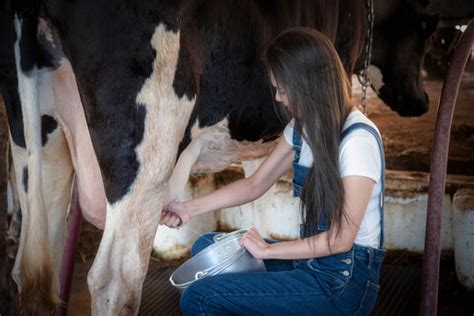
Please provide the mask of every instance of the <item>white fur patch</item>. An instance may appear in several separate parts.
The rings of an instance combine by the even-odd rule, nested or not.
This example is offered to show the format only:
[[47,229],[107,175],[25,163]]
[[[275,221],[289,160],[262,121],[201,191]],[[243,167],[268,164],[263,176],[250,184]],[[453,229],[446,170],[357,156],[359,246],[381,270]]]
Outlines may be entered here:
[[10,183],[10,181],[8,181],[7,186],[7,213],[8,215],[12,215],[15,210],[16,210],[13,193],[12,187]]
[[193,140],[197,138],[200,134],[211,128],[216,127],[228,128],[228,118],[226,117],[218,123],[208,127],[202,127],[204,128],[199,127],[199,123],[198,118],[196,121],[194,125],[192,126],[191,131],[191,139]]
[[39,18],[38,21],[38,34],[44,36],[46,40],[50,42],[54,45],[54,43],[52,34],[51,30],[48,25],[46,20],[42,18]]
[[55,111],[55,99],[54,92],[55,88],[53,80],[50,71],[45,69],[41,69],[43,70],[38,70],[37,85],[37,92],[40,112],[39,115],[48,115],[54,118],[56,116]]
[[380,90],[385,84],[383,80],[383,75],[380,69],[377,67],[373,65],[369,65],[368,70],[368,76],[371,84],[377,94],[381,91]]

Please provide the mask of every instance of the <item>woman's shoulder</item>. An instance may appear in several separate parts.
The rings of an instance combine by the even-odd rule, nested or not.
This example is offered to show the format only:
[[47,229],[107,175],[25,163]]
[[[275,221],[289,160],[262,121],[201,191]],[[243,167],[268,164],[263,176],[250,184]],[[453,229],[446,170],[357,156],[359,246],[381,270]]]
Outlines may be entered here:
[[[377,140],[372,133],[362,128],[354,131],[349,134],[341,141],[339,157],[340,161],[341,175],[342,177],[352,175],[366,176],[377,181],[380,176],[381,161],[380,150]],[[351,112],[344,126],[344,130],[355,123],[364,123],[374,128],[380,136],[380,134],[375,124],[363,114],[360,111],[356,110]]]
[[[380,132],[374,122],[373,122],[360,111],[356,109],[356,110],[351,111],[351,112],[348,116],[345,123],[344,122],[343,131],[344,131],[352,125],[356,124],[357,123],[363,123],[368,125],[375,129],[379,135],[379,137],[381,136]],[[369,136],[370,134],[371,133],[366,130],[361,128],[348,135],[354,137],[355,137],[363,135]]]
[[293,141],[294,123],[294,119],[293,119],[289,121],[284,130],[283,134],[285,139],[289,145],[293,146]]

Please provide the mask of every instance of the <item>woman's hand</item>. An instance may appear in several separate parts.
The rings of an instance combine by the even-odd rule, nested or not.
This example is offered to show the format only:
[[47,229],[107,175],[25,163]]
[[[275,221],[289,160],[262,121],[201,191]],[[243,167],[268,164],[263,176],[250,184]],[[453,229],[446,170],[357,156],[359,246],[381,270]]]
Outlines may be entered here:
[[164,208],[161,214],[160,223],[165,225],[171,228],[177,228],[185,224],[189,221],[191,217],[189,213],[185,208],[183,203],[172,201]]
[[270,246],[261,236],[257,230],[258,229],[254,228],[249,229],[247,233],[240,239],[239,243],[247,249],[251,253],[254,258],[259,259],[270,259],[268,251]]

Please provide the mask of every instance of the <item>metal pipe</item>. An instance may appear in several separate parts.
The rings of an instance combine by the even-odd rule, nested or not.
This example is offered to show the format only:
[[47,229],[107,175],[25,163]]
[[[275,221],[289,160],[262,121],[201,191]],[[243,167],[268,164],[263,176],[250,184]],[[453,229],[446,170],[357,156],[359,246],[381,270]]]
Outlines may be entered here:
[[468,58],[470,57],[474,35],[474,26],[473,20],[471,20],[453,53],[446,77],[443,86],[440,98],[439,105],[434,134],[432,156],[431,160],[427,215],[422,280],[422,290],[421,315],[437,315],[437,310],[439,271],[441,244],[441,233],[442,211],[444,203],[445,188],[448,154],[450,133],[456,100],[461,80]]
[[68,232],[64,250],[60,273],[60,302],[58,305],[56,312],[56,316],[63,316],[67,315],[67,310],[74,270],[75,258],[75,254],[79,239],[82,219],[81,210],[77,191],[75,188],[71,201],[71,210],[68,219]]

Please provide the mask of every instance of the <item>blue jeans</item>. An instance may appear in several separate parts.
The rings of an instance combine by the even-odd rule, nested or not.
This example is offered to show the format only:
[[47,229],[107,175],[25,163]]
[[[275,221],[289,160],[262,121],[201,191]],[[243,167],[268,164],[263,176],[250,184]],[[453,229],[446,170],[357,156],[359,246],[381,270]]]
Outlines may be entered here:
[[[181,298],[181,309],[185,315],[299,315],[367,315],[375,303],[379,287],[379,274],[384,254],[383,250],[355,245],[349,252],[321,258],[315,258],[307,260],[265,260],[267,272],[224,274],[204,278],[195,282],[186,289]],[[193,255],[213,243],[213,236],[217,233],[209,233],[198,238],[191,248]]]

